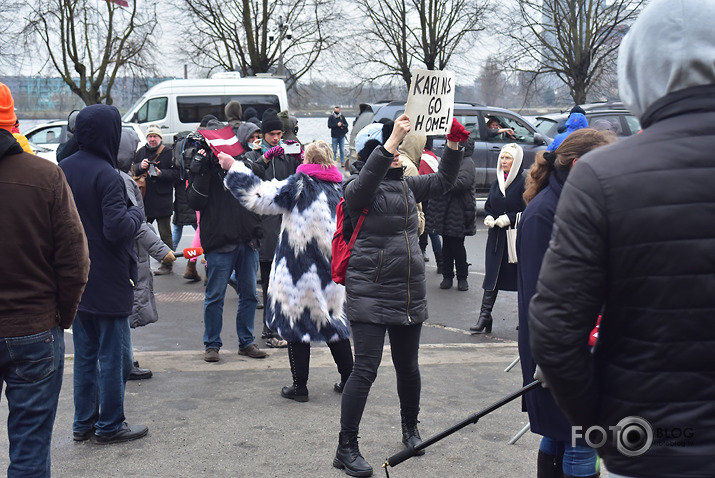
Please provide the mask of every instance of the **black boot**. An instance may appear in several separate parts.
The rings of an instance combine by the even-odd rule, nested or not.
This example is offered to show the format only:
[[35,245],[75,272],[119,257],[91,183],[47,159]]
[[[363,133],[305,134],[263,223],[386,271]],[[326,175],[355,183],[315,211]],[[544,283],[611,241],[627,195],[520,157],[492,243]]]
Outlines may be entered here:
[[342,393],[345,385],[352,371],[353,365],[354,364],[352,350],[349,339],[344,339],[339,341],[328,344],[332,355],[336,364],[341,377],[340,382],[336,382],[333,389],[338,393]]
[[282,387],[281,395],[285,398],[294,400],[298,402],[305,402],[309,401],[307,385],[309,371],[310,349],[310,344],[295,342],[290,342],[288,346],[289,359],[293,381],[293,386]]
[[496,289],[491,291],[485,290],[484,292],[479,319],[476,325],[470,328],[470,331],[475,334],[482,333],[491,333],[493,320],[492,319],[491,312],[495,303],[498,291]]
[[560,458],[546,453],[540,450],[539,451],[537,457],[537,478],[562,478],[564,477]]
[[153,374],[151,370],[146,368],[140,368],[138,361],[134,361],[128,380],[140,380],[147,379],[151,378]]
[[[422,441],[417,426],[418,422],[417,416],[407,417],[402,414],[402,443],[408,448],[414,448],[423,442]],[[425,449],[417,451],[416,455],[420,456],[425,454]]]
[[451,277],[443,276],[443,279],[439,286],[441,290],[442,289],[448,289],[452,288],[453,284],[453,277]]
[[362,456],[359,450],[357,433],[340,432],[339,437],[339,443],[333,463],[333,466],[339,469],[344,469],[346,474],[357,477],[367,477],[372,476],[373,472],[372,468]]

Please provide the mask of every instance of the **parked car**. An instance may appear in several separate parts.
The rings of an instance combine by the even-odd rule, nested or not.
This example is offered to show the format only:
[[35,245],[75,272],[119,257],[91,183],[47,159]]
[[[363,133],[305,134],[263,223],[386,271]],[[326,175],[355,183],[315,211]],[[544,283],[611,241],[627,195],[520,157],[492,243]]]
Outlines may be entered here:
[[[611,102],[609,103],[596,103],[580,105],[584,110],[590,127],[595,127],[598,129],[606,129],[609,124],[610,130],[614,131],[619,138],[623,138],[636,134],[642,129],[639,120],[628,111],[621,102]],[[536,125],[537,129],[547,136],[553,138],[559,133],[569,115],[569,111],[559,113],[544,115],[536,117]]]
[[[492,183],[496,180],[496,169],[498,157],[503,145],[509,143],[518,143],[524,150],[523,166],[525,171],[530,168],[538,151],[545,149],[552,138],[543,135],[527,120],[517,113],[506,109],[468,103],[454,103],[454,116],[471,133],[469,137],[474,139],[474,151],[472,155],[477,175],[477,196],[483,198],[487,196]],[[370,123],[379,121],[384,118],[395,119],[404,112],[405,101],[393,101],[361,106],[361,112],[353,124],[353,133],[350,139],[350,151],[354,153],[354,137],[361,128]],[[515,139],[504,135],[490,136],[487,129],[487,121],[492,118],[497,119],[503,128],[512,128],[515,133]],[[434,136],[433,150],[439,157],[444,150],[446,139],[444,135]]]
[[[33,146],[33,150],[35,145],[50,151],[43,151],[42,156],[48,159],[56,160],[55,153],[61,143],[67,141],[67,120],[56,120],[33,127],[24,133],[28,140]],[[121,127],[134,130],[137,134],[140,140],[139,148],[147,142],[145,136],[139,125],[135,123],[123,123]]]

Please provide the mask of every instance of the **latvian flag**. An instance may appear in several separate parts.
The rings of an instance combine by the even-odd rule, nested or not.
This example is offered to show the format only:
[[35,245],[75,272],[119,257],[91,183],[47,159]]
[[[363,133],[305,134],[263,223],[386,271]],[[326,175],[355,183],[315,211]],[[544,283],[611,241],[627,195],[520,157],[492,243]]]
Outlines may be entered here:
[[203,137],[216,155],[220,152],[226,153],[233,157],[236,157],[240,155],[245,151],[235,135],[231,126],[227,126],[223,128],[215,130],[199,129],[198,131]]

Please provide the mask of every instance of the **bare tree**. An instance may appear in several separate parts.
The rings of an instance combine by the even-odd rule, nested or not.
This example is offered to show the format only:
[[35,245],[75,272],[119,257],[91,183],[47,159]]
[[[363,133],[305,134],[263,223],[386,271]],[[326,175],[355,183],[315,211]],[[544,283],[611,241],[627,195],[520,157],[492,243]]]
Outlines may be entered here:
[[280,2],[270,2],[266,0],[180,0],[181,8],[192,20],[185,30],[183,38],[188,42],[184,52],[191,62],[210,71],[218,69],[226,71],[238,71],[244,76],[254,75],[258,73],[272,73],[283,76],[287,67],[287,89],[291,88],[297,80],[310,70],[322,53],[334,45],[340,38],[331,29],[341,19],[340,6],[335,0],[291,0]]
[[39,38],[40,53],[47,61],[47,65],[56,71],[75,94],[79,96],[87,105],[102,103],[112,104],[111,91],[118,74],[121,70],[138,71],[151,70],[154,62],[151,53],[154,49],[153,34],[157,25],[155,7],[139,1],[131,1],[131,6],[123,7],[110,0],[36,0],[30,7],[32,11],[24,31],[28,52],[35,44],[35,40]]
[[366,19],[364,28],[354,38],[351,49],[357,56],[350,55],[353,70],[364,80],[372,81],[382,78],[400,78],[409,88],[412,67],[443,70],[447,68],[458,49],[466,50],[473,44],[477,33],[484,29],[484,19],[489,7],[489,0],[383,0],[378,2],[371,0],[356,0],[360,16]]
[[585,103],[591,89],[605,73],[612,71],[620,41],[647,0],[519,0],[513,11],[506,14],[511,18],[516,18],[519,25],[504,32],[507,47],[502,53],[515,71],[555,76],[568,87],[570,96],[576,104]]
[[0,0],[0,53],[0,71],[14,67],[18,63],[17,38],[18,29],[17,14],[20,10],[22,6],[21,2],[13,0]]

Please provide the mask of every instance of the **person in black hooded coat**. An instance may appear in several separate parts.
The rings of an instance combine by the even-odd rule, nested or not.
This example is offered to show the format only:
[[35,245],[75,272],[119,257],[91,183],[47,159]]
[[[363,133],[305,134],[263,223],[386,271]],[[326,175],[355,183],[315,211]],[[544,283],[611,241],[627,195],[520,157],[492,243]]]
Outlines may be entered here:
[[503,146],[497,163],[497,179],[492,185],[484,208],[485,214],[484,224],[489,228],[485,254],[485,276],[482,287],[484,291],[479,319],[476,325],[469,329],[474,333],[490,333],[492,328],[492,318],[491,313],[499,290],[517,291],[517,268],[515,263],[508,263],[507,237],[506,230],[511,226],[516,224],[517,214],[523,211],[525,207],[523,196],[525,185],[522,166],[523,149],[517,143],[510,143]]

